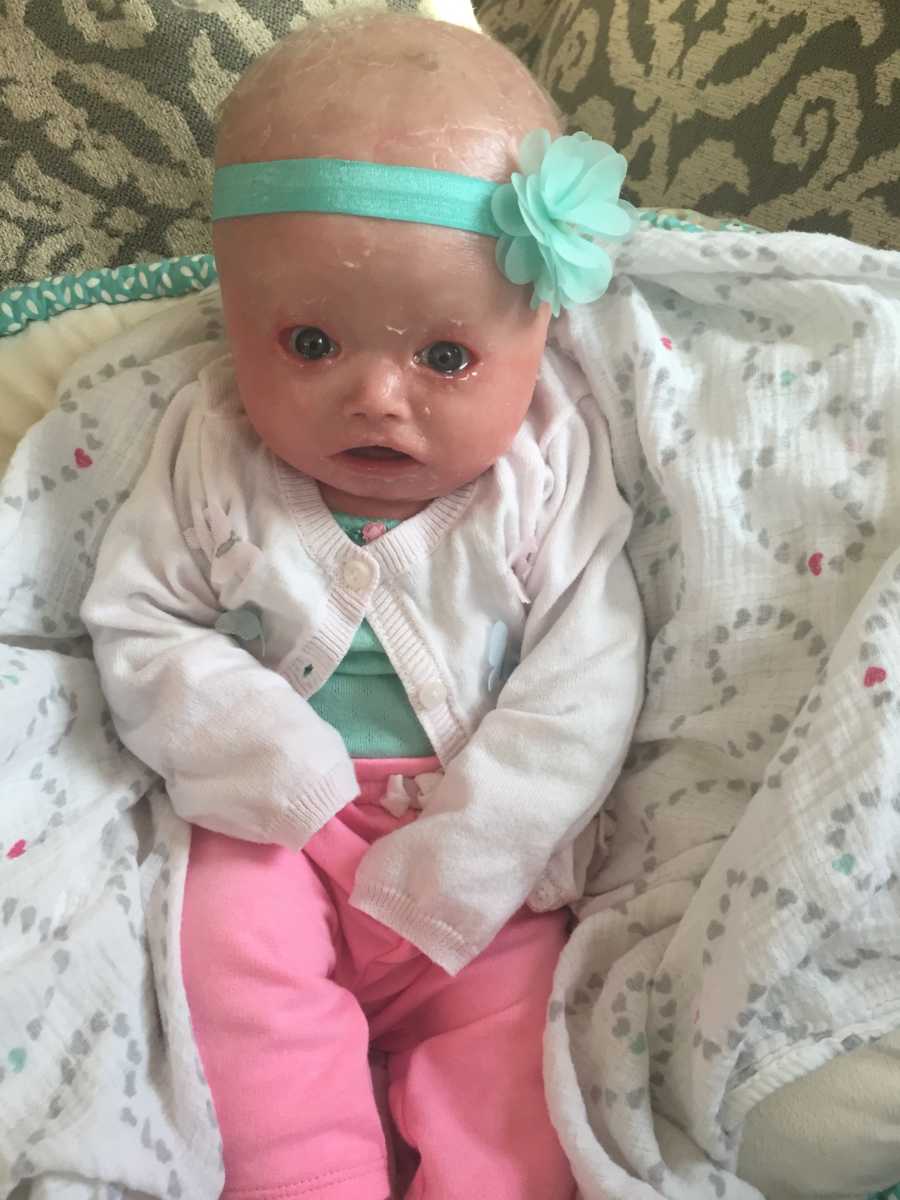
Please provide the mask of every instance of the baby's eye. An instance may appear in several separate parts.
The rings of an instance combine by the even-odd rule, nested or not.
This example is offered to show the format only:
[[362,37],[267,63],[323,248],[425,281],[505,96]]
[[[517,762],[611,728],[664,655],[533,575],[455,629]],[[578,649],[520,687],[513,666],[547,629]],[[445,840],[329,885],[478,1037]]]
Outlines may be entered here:
[[469,352],[462,346],[456,343],[445,341],[438,341],[426,347],[415,356],[417,362],[422,363],[438,373],[446,375],[456,374],[463,370],[469,365],[471,360]]
[[339,349],[329,336],[320,327],[302,326],[291,330],[288,336],[288,343],[291,350],[300,357],[312,361],[318,360],[334,354]]

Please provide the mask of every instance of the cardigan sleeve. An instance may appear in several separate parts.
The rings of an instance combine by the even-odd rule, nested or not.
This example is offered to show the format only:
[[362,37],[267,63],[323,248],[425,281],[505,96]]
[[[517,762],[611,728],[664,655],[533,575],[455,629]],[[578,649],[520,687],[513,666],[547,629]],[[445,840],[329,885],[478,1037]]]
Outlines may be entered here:
[[104,539],[81,615],[91,635],[101,682],[119,736],[129,750],[163,776],[174,808],[184,819],[225,835],[297,849],[334,813],[358,793],[353,767],[340,737],[283,678],[214,627],[223,612],[202,555],[190,547],[184,533],[196,524],[205,507],[200,467],[203,418],[201,382],[177,394],[162,420],[149,462],[132,495],[116,514]]
[[[632,517],[614,482],[607,426],[595,400],[589,397],[576,407],[543,449],[549,477],[538,527],[537,549],[524,582],[530,603],[520,661],[474,735],[450,764],[421,817],[370,847],[357,873],[353,903],[401,933],[453,974],[477,955],[530,895],[558,849],[570,843],[598,811],[619,774],[642,702],[645,661],[644,619],[634,579],[624,551]],[[419,919],[426,906],[431,917]]]

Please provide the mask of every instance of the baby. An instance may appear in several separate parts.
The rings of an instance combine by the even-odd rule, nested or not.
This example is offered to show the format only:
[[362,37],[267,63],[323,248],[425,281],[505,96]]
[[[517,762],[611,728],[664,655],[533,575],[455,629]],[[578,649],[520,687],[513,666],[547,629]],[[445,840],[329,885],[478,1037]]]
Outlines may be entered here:
[[386,1200],[391,1186],[368,1062],[370,1046],[387,1055],[391,1116],[419,1163],[407,1195],[418,1200],[570,1200],[575,1186],[550,1120],[542,1088],[541,1041],[553,971],[596,838],[596,815],[620,769],[642,696],[644,622],[623,550],[631,518],[615,487],[604,420],[576,367],[546,343],[552,310],[600,295],[609,279],[608,255],[578,230],[625,233],[631,220],[617,203],[623,160],[583,135],[560,139],[552,105],[512,55],[476,32],[411,17],[380,15],[312,27],[285,40],[252,67],[225,103],[218,142],[213,231],[230,352],[170,402],[145,473],[110,528],[83,612],[121,739],[164,777],[175,810],[194,825],[182,923],[184,980],[196,1035],[223,1136],[226,1197]]

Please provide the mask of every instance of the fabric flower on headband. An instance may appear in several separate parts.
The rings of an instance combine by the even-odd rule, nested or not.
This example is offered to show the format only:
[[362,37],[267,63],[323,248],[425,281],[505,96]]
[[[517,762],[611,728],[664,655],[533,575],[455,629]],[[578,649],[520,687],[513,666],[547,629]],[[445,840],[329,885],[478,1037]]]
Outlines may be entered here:
[[592,239],[618,240],[628,235],[634,226],[633,208],[618,197],[627,168],[626,160],[609,146],[581,132],[553,140],[548,130],[538,129],[528,134],[520,144],[519,163],[524,173],[512,173],[511,182],[498,187],[491,198],[492,214],[501,231],[496,250],[497,264],[505,276],[515,284],[533,283],[532,308],[544,301],[550,303],[554,317],[562,308],[596,300],[606,291],[612,276],[612,263],[606,250]]

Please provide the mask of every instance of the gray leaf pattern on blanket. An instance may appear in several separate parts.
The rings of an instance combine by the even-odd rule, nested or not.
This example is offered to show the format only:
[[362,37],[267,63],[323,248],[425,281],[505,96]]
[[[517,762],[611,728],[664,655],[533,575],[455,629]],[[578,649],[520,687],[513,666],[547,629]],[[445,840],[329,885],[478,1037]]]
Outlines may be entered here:
[[[559,968],[548,1033],[548,1099],[586,1199],[755,1195],[732,1175],[741,1118],[767,1087],[773,1062],[809,1067],[875,1036],[896,1022],[896,878],[890,860],[900,814],[897,678],[900,563],[891,404],[900,336],[880,340],[896,257],[871,258],[866,287],[835,299],[827,322],[803,289],[824,287],[817,240],[761,238],[740,275],[720,267],[735,239],[646,232],[620,261],[628,272],[579,328],[559,326],[610,417],[619,482],[636,510],[631,552],[651,631],[648,699],[627,769],[616,793],[616,837]],[[0,1181],[88,1169],[75,1121],[123,1133],[108,1168],[155,1196],[213,1197],[221,1177],[215,1121],[192,1044],[177,963],[177,924],[187,845],[185,830],[114,735],[77,618],[98,538],[138,473],[167,398],[221,351],[216,293],[210,292],[87,356],[63,383],[60,408],[25,440],[0,490],[0,635],[0,755],[14,785],[0,825],[0,922],[12,938],[13,990],[0,998],[0,1100],[11,1131],[0,1133]],[[863,270],[855,247],[829,245],[833,274],[846,279]],[[628,1182],[603,1148],[628,1146]],[[78,1010],[60,1004],[63,994],[80,996]]]
[[[900,1012],[895,934],[900,896],[895,866],[900,826],[900,703],[894,689],[900,674],[900,483],[896,459],[900,421],[893,398],[900,364],[900,255],[863,254],[852,243],[812,236],[683,235],[665,242],[650,232],[623,249],[620,274],[603,300],[570,316],[558,332],[563,346],[580,361],[610,421],[617,476],[635,514],[629,547],[651,633],[647,699],[626,769],[611,801],[618,824],[609,853],[580,907],[581,922],[561,960],[549,1016],[550,1106],[585,1200],[758,1198],[735,1174],[743,1116],[789,1072],[803,1073],[898,1026]],[[560,1082],[576,1079],[584,1108]],[[629,1179],[615,1165],[624,1153]]]
[[213,1199],[221,1188],[221,1152],[215,1118],[192,1041],[181,983],[178,925],[189,834],[171,811],[158,781],[120,744],[102,696],[78,614],[103,530],[142,468],[156,424],[171,395],[223,349],[217,294],[197,296],[86,357],[63,383],[59,407],[28,435],[16,455],[0,490],[0,578],[9,582],[0,592],[0,749],[6,800],[0,820],[0,926],[4,947],[4,983],[0,1004],[0,1191],[33,1176],[72,1175],[91,1179],[101,1136],[106,1182],[123,1181],[152,1197]]

